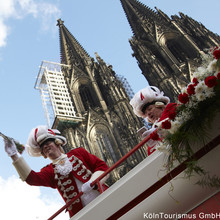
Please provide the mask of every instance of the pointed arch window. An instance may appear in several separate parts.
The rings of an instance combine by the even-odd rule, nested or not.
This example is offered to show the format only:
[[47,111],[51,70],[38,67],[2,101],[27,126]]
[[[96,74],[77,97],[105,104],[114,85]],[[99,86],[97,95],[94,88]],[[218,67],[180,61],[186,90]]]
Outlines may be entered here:
[[114,151],[108,136],[106,134],[100,133],[96,135],[96,142],[98,146],[101,153],[103,159],[107,162],[109,159],[109,155],[111,158],[114,162],[115,164],[117,161],[117,159]]
[[80,96],[85,109],[86,110],[88,110],[89,106],[91,107],[95,107],[96,105],[95,100],[92,94],[89,86],[87,85],[81,85],[79,89]]
[[174,39],[170,39],[166,41],[166,43],[167,47],[170,51],[180,63],[186,61],[187,58],[192,59],[196,57],[197,55],[193,48],[185,41],[183,39],[182,41]]
[[184,62],[185,60],[184,52],[183,51],[181,47],[177,41],[175,40],[168,40],[166,43],[168,48],[175,57],[179,62]]

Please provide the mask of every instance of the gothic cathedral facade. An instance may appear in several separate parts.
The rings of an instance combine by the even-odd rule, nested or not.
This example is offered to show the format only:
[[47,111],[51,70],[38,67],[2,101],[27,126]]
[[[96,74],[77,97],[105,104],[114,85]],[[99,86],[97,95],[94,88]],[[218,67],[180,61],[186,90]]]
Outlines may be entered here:
[[[63,21],[59,19],[57,25],[59,27],[62,73],[68,90],[70,95],[71,105],[75,108],[76,115],[70,119],[56,115],[52,127],[60,130],[67,139],[69,144],[65,150],[68,151],[72,147],[83,147],[91,153],[104,160],[110,167],[127,153],[142,140],[137,134],[137,130],[144,126],[144,122],[134,114],[132,108],[129,103],[130,98],[117,74],[113,71],[112,66],[106,64],[102,58],[95,52],[96,60],[88,55],[86,51],[79,43],[65,26]],[[171,19],[160,10],[154,11],[143,4],[136,0],[120,0],[129,23],[134,35],[129,42],[139,66],[149,85],[156,86],[174,101],[175,101],[182,88],[191,81],[191,71],[200,64],[202,55],[206,53],[206,49],[220,44],[220,37],[208,30],[201,24],[180,12],[180,17],[174,15]],[[144,159],[147,155],[147,151],[143,148],[127,159],[113,174],[114,180],[119,178]],[[46,76],[40,81],[45,82]],[[57,108],[63,109],[62,105]],[[66,102],[64,98],[62,103]]]
[[133,37],[129,41],[131,47],[133,51],[133,56],[135,57],[143,75],[151,86],[156,86],[174,101],[176,101],[178,95],[183,87],[191,81],[191,72],[201,64],[202,55],[208,51],[212,47],[217,47],[220,43],[220,37],[207,29],[200,23],[182,13],[179,13],[180,17],[175,15],[170,18],[159,9],[153,10],[148,7],[137,0],[120,0],[126,16],[133,33]]
[[[130,100],[121,81],[117,77],[111,66],[106,64],[99,55],[95,52],[96,61],[88,55],[88,54],[65,26],[63,21],[59,18],[58,23],[60,38],[61,64],[69,65],[69,68],[63,68],[63,72],[67,86],[71,95],[73,104],[75,108],[77,118],[82,119],[73,125],[68,126],[68,122],[65,122],[63,127],[61,121],[52,127],[59,128],[67,138],[71,146],[82,146],[91,153],[106,161],[109,166],[115,163],[141,141],[137,134],[137,130],[144,125],[143,120],[137,117],[133,112],[132,108],[129,103]],[[141,161],[147,156],[146,151],[142,149],[127,159],[126,163],[119,167],[114,174],[117,179]]]

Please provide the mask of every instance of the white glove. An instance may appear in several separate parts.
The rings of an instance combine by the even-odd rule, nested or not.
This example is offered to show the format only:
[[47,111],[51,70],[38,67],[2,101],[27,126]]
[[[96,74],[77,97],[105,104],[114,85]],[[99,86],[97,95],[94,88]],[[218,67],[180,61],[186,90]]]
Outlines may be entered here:
[[5,150],[9,157],[10,155],[10,157],[17,154],[18,152],[15,144],[13,140],[12,139],[8,140],[10,139],[4,139],[5,145]]
[[158,144],[158,141],[157,141],[150,139],[150,140],[146,142],[146,145],[150,147],[150,148]]
[[[157,128],[156,127],[152,127],[152,128],[144,132],[142,135],[143,138],[147,137],[149,135],[154,132]],[[150,147],[152,147],[158,144],[158,141],[150,139],[145,143]]]
[[146,137],[155,131],[156,129],[157,128],[153,127],[152,128],[146,131],[142,134],[142,138]]
[[81,189],[83,193],[87,193],[93,189],[94,187],[93,185],[91,188],[91,184],[93,182],[90,180],[88,181],[82,185]]

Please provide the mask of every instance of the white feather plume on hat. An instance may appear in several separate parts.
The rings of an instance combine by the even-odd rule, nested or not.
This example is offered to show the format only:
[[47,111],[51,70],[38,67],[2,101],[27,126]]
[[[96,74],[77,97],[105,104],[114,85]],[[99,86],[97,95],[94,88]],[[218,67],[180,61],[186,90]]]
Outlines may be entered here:
[[32,129],[30,133],[27,141],[26,148],[27,151],[30,156],[37,157],[42,156],[40,147],[42,143],[49,139],[58,139],[62,140],[64,146],[67,143],[66,138],[60,135],[61,133],[56,129],[48,129],[48,127],[44,125],[40,125],[35,128]]
[[164,96],[164,93],[160,91],[157,87],[153,86],[149,86],[145,88],[144,88],[137,92],[134,96],[130,101],[130,103],[133,108],[134,113],[139,117],[145,118],[146,117],[142,111],[143,106],[148,103],[160,102],[167,104],[171,101],[170,100],[167,96]]

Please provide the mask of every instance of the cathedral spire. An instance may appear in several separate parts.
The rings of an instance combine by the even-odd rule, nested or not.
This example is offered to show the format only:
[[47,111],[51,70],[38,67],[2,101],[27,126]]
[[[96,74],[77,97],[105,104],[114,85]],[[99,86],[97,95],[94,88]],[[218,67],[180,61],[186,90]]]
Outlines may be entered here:
[[[148,37],[151,42],[150,35],[156,37],[157,30],[156,32],[157,25],[163,28],[165,23],[167,23],[167,20],[162,17],[158,11],[155,11],[148,7],[142,3],[136,0],[120,0],[125,13],[133,33],[136,38],[144,38],[139,34],[144,32],[150,34]],[[146,40],[146,36],[144,36],[145,40]]]
[[172,99],[173,101],[176,100],[183,87],[191,81],[192,71],[198,66],[201,61],[201,55],[209,48],[218,44],[219,40],[219,36],[216,36],[202,25],[180,12],[180,17],[176,16],[172,16],[170,18],[163,12],[157,8],[153,10],[136,0],[120,0],[122,6],[134,35],[129,41],[133,51],[134,51],[133,56],[137,59],[140,69],[150,85],[156,86]]
[[61,63],[64,64],[77,66],[80,69],[84,71],[85,70],[85,66],[89,63],[87,62],[91,62],[91,58],[86,51],[79,43],[75,38],[69,31],[65,26],[63,21],[60,19],[58,19],[57,22],[57,26],[59,27],[60,43]]

